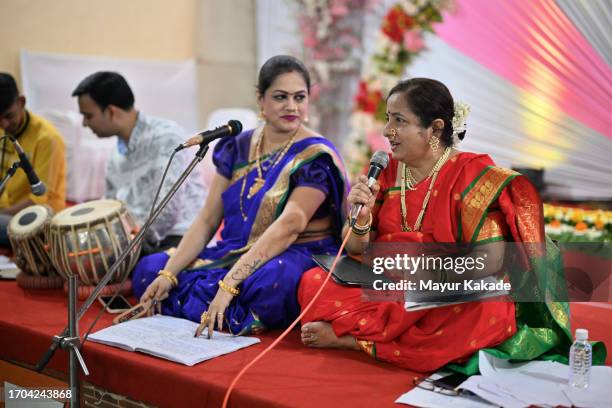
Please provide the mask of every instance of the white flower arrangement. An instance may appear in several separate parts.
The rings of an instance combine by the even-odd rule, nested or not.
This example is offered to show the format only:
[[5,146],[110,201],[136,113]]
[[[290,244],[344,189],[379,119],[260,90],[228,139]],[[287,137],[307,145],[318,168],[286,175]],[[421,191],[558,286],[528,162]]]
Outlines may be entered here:
[[452,119],[453,135],[455,137],[457,137],[459,133],[463,132],[467,130],[466,123],[467,117],[471,110],[471,106],[466,103],[460,101],[456,101],[454,105],[454,115]]

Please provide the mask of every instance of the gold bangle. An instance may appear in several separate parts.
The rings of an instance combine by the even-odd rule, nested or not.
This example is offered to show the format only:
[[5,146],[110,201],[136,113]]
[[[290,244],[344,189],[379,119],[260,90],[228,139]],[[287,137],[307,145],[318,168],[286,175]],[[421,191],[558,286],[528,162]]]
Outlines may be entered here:
[[219,280],[218,284],[220,288],[226,292],[232,294],[230,295],[235,296],[239,295],[240,291],[238,288],[234,287],[232,287],[227,284],[222,280]]
[[372,213],[370,212],[368,221],[365,225],[361,225],[356,222],[355,221],[354,227],[361,230],[366,229],[370,230],[373,219]]
[[176,276],[171,272],[163,269],[158,272],[158,275],[163,277],[170,281],[173,287],[179,286],[178,285],[178,280]]

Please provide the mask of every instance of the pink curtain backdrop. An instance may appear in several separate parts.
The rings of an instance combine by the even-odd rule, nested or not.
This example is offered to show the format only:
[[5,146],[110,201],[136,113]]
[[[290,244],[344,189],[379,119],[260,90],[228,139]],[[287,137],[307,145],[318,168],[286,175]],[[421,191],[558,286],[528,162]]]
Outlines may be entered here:
[[444,22],[436,27],[437,33],[444,41],[500,76],[528,92],[553,104],[568,115],[612,139],[612,74],[608,66],[572,23],[552,0],[456,0],[456,12],[445,15]]

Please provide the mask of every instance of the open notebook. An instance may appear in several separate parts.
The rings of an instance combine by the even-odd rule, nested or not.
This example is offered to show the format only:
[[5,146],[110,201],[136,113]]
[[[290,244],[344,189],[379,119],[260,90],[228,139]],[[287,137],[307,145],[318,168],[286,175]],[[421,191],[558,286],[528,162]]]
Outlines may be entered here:
[[174,317],[159,315],[149,317],[137,319],[111,326],[90,335],[88,339],[92,341],[124,349],[130,351],[137,351],[190,366],[206,360],[230,353],[260,342],[259,338],[238,336],[220,332],[214,332],[212,339],[207,339],[205,334],[195,339],[194,334],[198,325],[191,321]]

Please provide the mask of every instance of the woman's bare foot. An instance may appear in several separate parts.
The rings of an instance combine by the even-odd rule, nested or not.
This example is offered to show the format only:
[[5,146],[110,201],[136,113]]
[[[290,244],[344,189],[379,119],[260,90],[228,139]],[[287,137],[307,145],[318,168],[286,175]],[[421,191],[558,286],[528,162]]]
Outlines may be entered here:
[[333,348],[359,350],[359,348],[354,337],[346,335],[347,336],[337,337],[332,328],[331,324],[324,322],[311,322],[303,325],[301,329],[301,340],[305,346],[319,348]]

